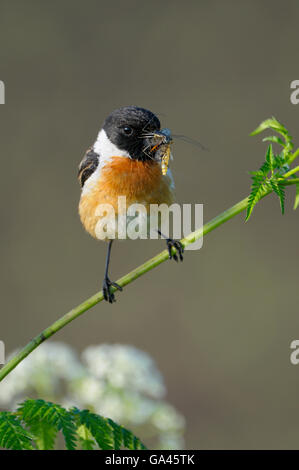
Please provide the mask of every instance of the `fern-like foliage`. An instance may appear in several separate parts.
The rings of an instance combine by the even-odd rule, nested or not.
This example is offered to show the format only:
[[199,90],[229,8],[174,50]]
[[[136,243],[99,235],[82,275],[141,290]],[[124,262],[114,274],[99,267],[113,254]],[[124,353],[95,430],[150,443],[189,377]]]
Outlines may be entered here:
[[[255,206],[262,197],[272,190],[279,198],[282,214],[284,213],[285,205],[285,181],[283,178],[290,169],[290,162],[294,159],[292,138],[285,127],[273,117],[262,122],[256,130],[250,135],[256,135],[267,129],[271,129],[277,132],[279,136],[275,135],[266,137],[262,140],[270,142],[266,153],[264,162],[258,171],[251,172],[252,183],[251,192],[249,196],[246,217],[246,221],[249,219]],[[273,144],[278,144],[282,149],[279,154],[274,154],[273,148]],[[299,203],[299,189],[297,184],[297,189],[296,198],[294,206],[295,210]]]
[[123,427],[116,424],[113,420],[104,418],[91,412],[88,410],[83,410],[81,411],[74,407],[71,411],[72,411],[78,425],[85,427],[93,437],[100,448],[109,450],[110,449],[118,450],[122,448],[137,450],[146,449],[143,443],[130,431]]
[[5,448],[16,450],[33,450],[32,437],[30,433],[25,429],[23,427],[21,423],[13,413],[5,412],[0,412],[0,447]]
[[146,449],[142,442],[128,430],[111,420],[85,410],[74,408],[68,410],[57,404],[38,399],[33,401],[29,399],[22,402],[16,412],[0,412],[0,447],[17,450],[54,450],[57,435],[60,431],[64,438],[66,449],[71,450],[80,449],[84,450],[101,449]]
[[[73,450],[76,448],[77,428],[74,423],[70,413],[60,405],[49,402],[45,402],[44,400],[27,400],[19,406],[17,413],[32,432],[39,433],[39,428],[36,425],[41,423],[48,426],[40,428],[41,433],[48,435],[47,431],[50,431],[50,446],[55,436],[54,432],[62,431],[63,436],[65,440],[65,445],[68,450]],[[39,434],[38,435],[43,439],[43,435]],[[46,445],[45,441],[42,442]]]
[[40,420],[36,420],[29,425],[28,425],[34,440],[37,450],[53,450],[55,446],[55,442],[58,431],[56,427],[44,421]]

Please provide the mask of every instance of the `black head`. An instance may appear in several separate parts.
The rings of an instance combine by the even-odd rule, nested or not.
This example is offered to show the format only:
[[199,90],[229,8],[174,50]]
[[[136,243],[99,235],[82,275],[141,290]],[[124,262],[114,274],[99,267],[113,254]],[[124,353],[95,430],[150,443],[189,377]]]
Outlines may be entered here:
[[115,110],[107,117],[103,125],[103,127],[110,141],[120,149],[128,152],[131,158],[139,160],[146,160],[152,158],[148,151],[151,145],[151,134],[160,130],[160,122],[156,115],[150,111],[136,106],[127,106]]

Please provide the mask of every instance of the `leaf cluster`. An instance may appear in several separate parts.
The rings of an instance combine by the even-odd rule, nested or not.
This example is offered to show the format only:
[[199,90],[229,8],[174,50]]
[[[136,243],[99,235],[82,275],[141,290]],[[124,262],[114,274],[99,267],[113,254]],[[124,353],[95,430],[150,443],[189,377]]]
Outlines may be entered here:
[[111,420],[86,410],[81,410],[74,408],[68,410],[57,404],[39,399],[29,399],[20,404],[16,412],[0,411],[0,447],[15,450],[54,450],[57,435],[61,432],[67,450],[91,450],[95,449],[112,450],[127,449],[134,450],[146,448],[138,438],[130,431]]
[[[246,221],[249,219],[255,206],[263,196],[272,191],[276,194],[279,200],[282,214],[284,213],[285,207],[285,185],[286,181],[285,176],[290,170],[290,164],[298,154],[298,151],[293,154],[293,144],[292,137],[284,126],[273,117],[262,122],[255,131],[251,133],[252,136],[260,133],[267,129],[273,130],[279,135],[274,135],[268,136],[263,139],[264,142],[270,142],[265,155],[265,160],[258,171],[254,171],[250,172],[252,180],[251,191],[249,196],[246,217]],[[296,186],[296,197],[294,207],[295,210],[299,204],[299,183]],[[281,149],[279,153],[274,153],[273,144],[277,144]]]

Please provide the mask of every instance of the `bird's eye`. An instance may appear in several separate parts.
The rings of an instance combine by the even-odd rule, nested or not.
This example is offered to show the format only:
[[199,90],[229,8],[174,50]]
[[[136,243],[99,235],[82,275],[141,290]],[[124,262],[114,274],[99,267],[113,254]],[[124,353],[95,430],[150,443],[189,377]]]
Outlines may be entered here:
[[133,129],[129,126],[125,126],[124,128],[123,126],[123,130],[126,135],[131,135],[133,133]]

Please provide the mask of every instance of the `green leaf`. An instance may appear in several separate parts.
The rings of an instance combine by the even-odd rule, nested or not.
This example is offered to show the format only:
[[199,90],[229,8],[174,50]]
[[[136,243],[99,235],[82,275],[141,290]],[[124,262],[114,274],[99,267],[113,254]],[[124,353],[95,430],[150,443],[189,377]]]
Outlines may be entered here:
[[288,132],[286,128],[274,117],[271,118],[263,121],[250,135],[253,136],[259,134],[265,130],[270,128],[280,133],[285,136],[286,135],[288,135]]
[[119,450],[122,448],[133,449],[146,449],[143,443],[130,431],[119,425],[112,420],[95,414],[87,410],[83,410],[81,411],[74,407],[71,411],[76,419],[79,426],[84,426],[90,433],[93,438],[94,438],[100,449],[107,450]]
[[281,169],[285,166],[287,166],[289,168],[284,155],[282,152],[281,154],[277,155],[274,156],[274,169]]
[[250,217],[255,206],[265,193],[266,192],[265,181],[265,175],[260,171],[256,172],[251,172],[253,181],[252,184],[251,188],[251,192],[249,196],[248,201],[246,217],[245,221],[248,221]]
[[299,204],[299,183],[297,183],[296,186],[296,193],[294,205],[294,210],[296,210]]
[[77,433],[79,438],[79,442],[81,446],[82,450],[93,450],[96,444],[90,432],[86,427],[85,425],[80,425],[77,431]]
[[284,214],[285,198],[285,190],[283,182],[281,182],[273,178],[269,182],[273,190],[277,195],[279,197],[281,209],[282,214]]
[[76,447],[76,427],[74,423],[72,414],[59,405],[39,399],[40,400],[27,400],[18,408],[17,413],[29,427],[38,422],[42,421],[55,427],[59,431],[61,430],[65,440],[66,448],[73,451]]
[[285,210],[285,187],[283,182],[278,182],[278,185],[280,193],[279,195],[281,210],[282,214],[284,214]]
[[272,145],[271,143],[268,147],[268,149],[266,155],[266,161],[268,164],[269,172],[270,170],[273,175],[274,167],[274,163],[275,163],[273,151]]
[[0,447],[8,449],[17,450],[33,450],[34,448],[32,444],[32,437],[30,433],[25,429],[23,427],[20,421],[14,413],[6,412],[0,412]]
[[55,440],[57,435],[58,429],[54,426],[46,422],[40,421],[34,421],[30,423],[29,428],[34,437],[34,439],[37,449],[42,450],[54,450]]
[[290,136],[287,130],[276,118],[272,117],[272,118],[265,120],[249,135],[253,136],[259,134],[267,129],[271,129],[279,133],[283,136],[285,142],[281,139],[275,136],[266,137],[263,141],[267,140],[278,143],[284,147],[283,152],[285,153],[285,157],[288,157],[292,149],[293,149],[292,136]]
[[123,442],[123,438],[122,427],[115,423],[112,419],[108,419],[108,421],[113,430],[114,448],[116,450],[117,450],[121,449]]
[[112,420],[108,418],[108,421],[113,428],[114,430],[114,434],[115,444],[115,448],[120,449],[121,447],[122,446],[128,449],[135,450],[143,450],[147,448],[144,445],[132,432],[117,424]]
[[135,450],[140,449],[145,449],[145,448],[138,438],[135,437],[131,432],[124,428],[122,428],[123,439],[124,447],[126,447],[128,449]]
[[[285,206],[285,184],[282,178],[290,169],[290,164],[299,154],[299,149],[292,155],[293,144],[292,139],[287,130],[276,118],[273,117],[262,122],[250,135],[256,135],[267,129],[271,129],[279,133],[283,138],[279,136],[267,136],[262,140],[270,142],[266,154],[264,162],[258,171],[250,172],[252,179],[251,191],[248,200],[246,217],[246,221],[249,219],[255,206],[260,199],[264,196],[267,191],[272,190],[279,198],[282,214],[284,214]],[[273,143],[281,145],[283,148],[278,155],[274,154],[273,147]],[[298,188],[294,206],[295,209],[299,204]]]
[[269,136],[262,139],[263,142],[269,141],[273,143],[276,143],[284,147],[286,146],[286,144],[280,137],[276,136]]
[[143,443],[130,431],[111,420],[85,410],[81,410],[74,408],[67,410],[60,405],[39,399],[35,400],[29,399],[20,404],[16,413],[4,412],[0,412],[0,447],[14,449],[50,450],[54,449],[55,441],[58,431],[62,431],[65,441],[66,449],[75,450],[77,442],[82,450],[93,450],[97,444],[100,449],[109,450],[118,450],[122,448],[133,449],[146,449]]
[[265,178],[270,170],[270,167],[269,162],[265,161],[260,168],[259,171],[255,172],[249,172],[254,176],[259,176],[259,174],[262,178],[263,179]]
[[73,409],[73,411],[79,419],[80,424],[85,426],[90,432],[94,438],[100,448],[104,450],[110,450],[114,448],[113,430],[106,419],[87,410],[81,410]]

